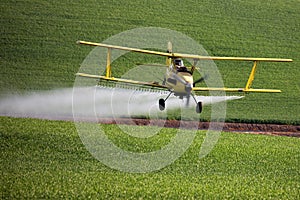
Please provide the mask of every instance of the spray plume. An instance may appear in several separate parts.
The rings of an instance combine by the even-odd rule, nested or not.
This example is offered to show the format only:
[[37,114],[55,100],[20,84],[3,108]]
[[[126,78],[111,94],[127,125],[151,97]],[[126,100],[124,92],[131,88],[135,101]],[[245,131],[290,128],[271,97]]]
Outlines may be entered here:
[[[168,92],[139,91],[139,90],[119,88],[93,87],[87,87],[83,88],[73,88],[59,89],[48,91],[34,92],[23,95],[11,95],[1,99],[0,104],[0,116],[23,117],[49,119],[54,119],[58,120],[63,119],[73,119],[73,116],[85,118],[93,118],[96,116],[97,118],[108,117],[128,117],[140,115],[160,115],[161,112],[158,108],[158,99],[167,96]],[[203,105],[207,105],[230,100],[240,99],[240,96],[196,96],[197,101],[202,101]],[[166,109],[173,109],[185,107],[185,100],[181,100],[171,95],[166,104]],[[194,103],[190,103],[190,107],[195,106]]]

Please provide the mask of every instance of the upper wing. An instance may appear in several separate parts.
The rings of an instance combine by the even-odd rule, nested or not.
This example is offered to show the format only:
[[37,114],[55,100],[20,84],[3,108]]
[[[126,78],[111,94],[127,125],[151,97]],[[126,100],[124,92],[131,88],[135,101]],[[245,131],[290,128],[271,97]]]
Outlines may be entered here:
[[261,58],[241,57],[227,57],[207,56],[195,55],[191,54],[173,53],[162,52],[156,51],[146,50],[142,49],[125,47],[121,46],[111,45],[99,43],[90,42],[82,41],[77,41],[78,44],[82,44],[86,45],[103,47],[122,50],[129,51],[142,53],[155,55],[164,56],[172,58],[189,58],[199,60],[218,60],[239,61],[252,61],[273,62],[292,62],[292,59],[271,58]]
[[172,53],[167,53],[155,51],[139,49],[137,48],[132,48],[120,46],[104,44],[100,43],[89,42],[83,41],[77,41],[78,44],[90,45],[91,46],[96,46],[108,48],[117,49],[122,50],[135,52],[148,54],[157,55],[163,56],[172,57]]
[[175,53],[174,52],[173,57],[188,58],[199,60],[222,60],[227,61],[253,61],[270,62],[292,62],[292,59],[271,58],[261,58],[243,57],[226,57],[208,56],[202,56],[198,55],[186,54]]

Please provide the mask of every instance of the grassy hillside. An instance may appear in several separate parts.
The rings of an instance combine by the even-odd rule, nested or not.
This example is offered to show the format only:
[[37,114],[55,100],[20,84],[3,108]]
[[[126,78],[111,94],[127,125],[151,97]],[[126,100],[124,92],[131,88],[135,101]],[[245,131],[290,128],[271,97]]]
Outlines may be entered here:
[[[242,100],[228,103],[227,120],[280,122],[285,123],[299,123],[300,115],[300,90],[299,74],[300,27],[299,20],[300,3],[296,0],[285,2],[279,0],[273,1],[261,1],[257,0],[245,1],[234,0],[222,2],[214,0],[206,0],[198,2],[190,1],[121,1],[55,1],[18,1],[14,2],[5,0],[0,2],[1,10],[1,31],[0,90],[2,94],[9,92],[22,92],[32,90],[41,90],[73,86],[74,76],[83,60],[92,48],[80,47],[74,43],[79,39],[94,41],[101,41],[113,35],[133,28],[150,26],[166,28],[182,32],[202,44],[210,55],[229,56],[274,57],[293,58],[293,63],[269,63],[260,64],[257,76],[253,86],[257,88],[273,88],[280,89],[284,92],[280,94],[251,94]],[[217,64],[222,74],[226,86],[231,87],[244,85],[252,63],[221,62]],[[201,118],[209,118],[210,112],[206,111]]]
[[[61,122],[25,119],[16,119],[0,117],[1,157],[1,194],[4,199],[27,198],[43,199],[47,198],[56,199],[66,198],[99,199],[197,199],[299,199],[300,184],[299,173],[300,140],[295,138],[229,133],[223,133],[213,151],[203,159],[199,159],[199,150],[205,136],[205,131],[198,131],[193,143],[183,156],[167,167],[154,173],[136,174],[125,173],[108,168],[89,154],[80,140],[72,122]],[[117,145],[124,149],[129,149],[134,152],[151,151],[165,144],[174,134],[173,129],[166,129],[157,136],[159,140],[155,143],[127,136],[121,132],[116,125],[104,125],[112,140],[117,141]]]

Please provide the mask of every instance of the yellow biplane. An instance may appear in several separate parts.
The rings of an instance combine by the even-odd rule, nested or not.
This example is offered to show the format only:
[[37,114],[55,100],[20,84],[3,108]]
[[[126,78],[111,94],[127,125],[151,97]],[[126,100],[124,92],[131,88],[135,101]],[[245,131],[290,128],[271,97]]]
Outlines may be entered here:
[[[202,101],[198,103],[192,91],[213,91],[236,92],[256,92],[277,93],[281,92],[280,90],[270,89],[255,89],[251,88],[254,78],[258,62],[292,62],[292,59],[263,58],[235,57],[214,57],[188,54],[178,53],[172,53],[172,45],[169,41],[167,52],[163,52],[118,46],[84,41],[79,41],[76,43],[80,44],[108,48],[107,55],[106,73],[105,76],[82,73],[77,73],[78,76],[97,79],[117,82],[121,82],[127,84],[134,84],[163,89],[170,91],[169,95],[165,98],[159,99],[159,109],[164,110],[166,101],[172,93],[182,99],[183,97],[187,98],[187,105],[191,96],[194,100],[196,104],[196,113],[202,113]],[[199,60],[210,60],[245,61],[249,61],[253,62],[253,66],[246,84],[245,87],[239,88],[228,88],[206,87],[196,87],[195,85],[203,81],[206,77],[203,77],[195,81],[193,79],[193,74],[195,69],[195,65],[188,70],[184,65],[182,59],[193,59],[195,63]],[[162,56],[166,57],[166,64],[167,70],[162,83],[154,82],[145,82],[126,79],[112,77],[111,62],[111,50],[113,49],[123,50],[125,51]]]

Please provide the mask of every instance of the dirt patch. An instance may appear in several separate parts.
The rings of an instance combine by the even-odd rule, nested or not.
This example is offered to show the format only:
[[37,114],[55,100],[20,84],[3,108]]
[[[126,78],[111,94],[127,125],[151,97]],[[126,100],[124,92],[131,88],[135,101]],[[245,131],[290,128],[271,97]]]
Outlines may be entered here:
[[236,123],[215,123],[217,122],[211,123],[207,122],[187,121],[169,120],[165,120],[133,119],[121,118],[119,119],[103,119],[99,120],[99,123],[108,124],[124,124],[131,125],[148,126],[153,125],[173,128],[177,128],[181,127],[183,128],[196,127],[200,130],[215,129],[219,130],[222,128],[223,131],[232,132],[259,134],[276,135],[285,136],[300,137],[300,125],[289,125],[267,124],[258,124]]

